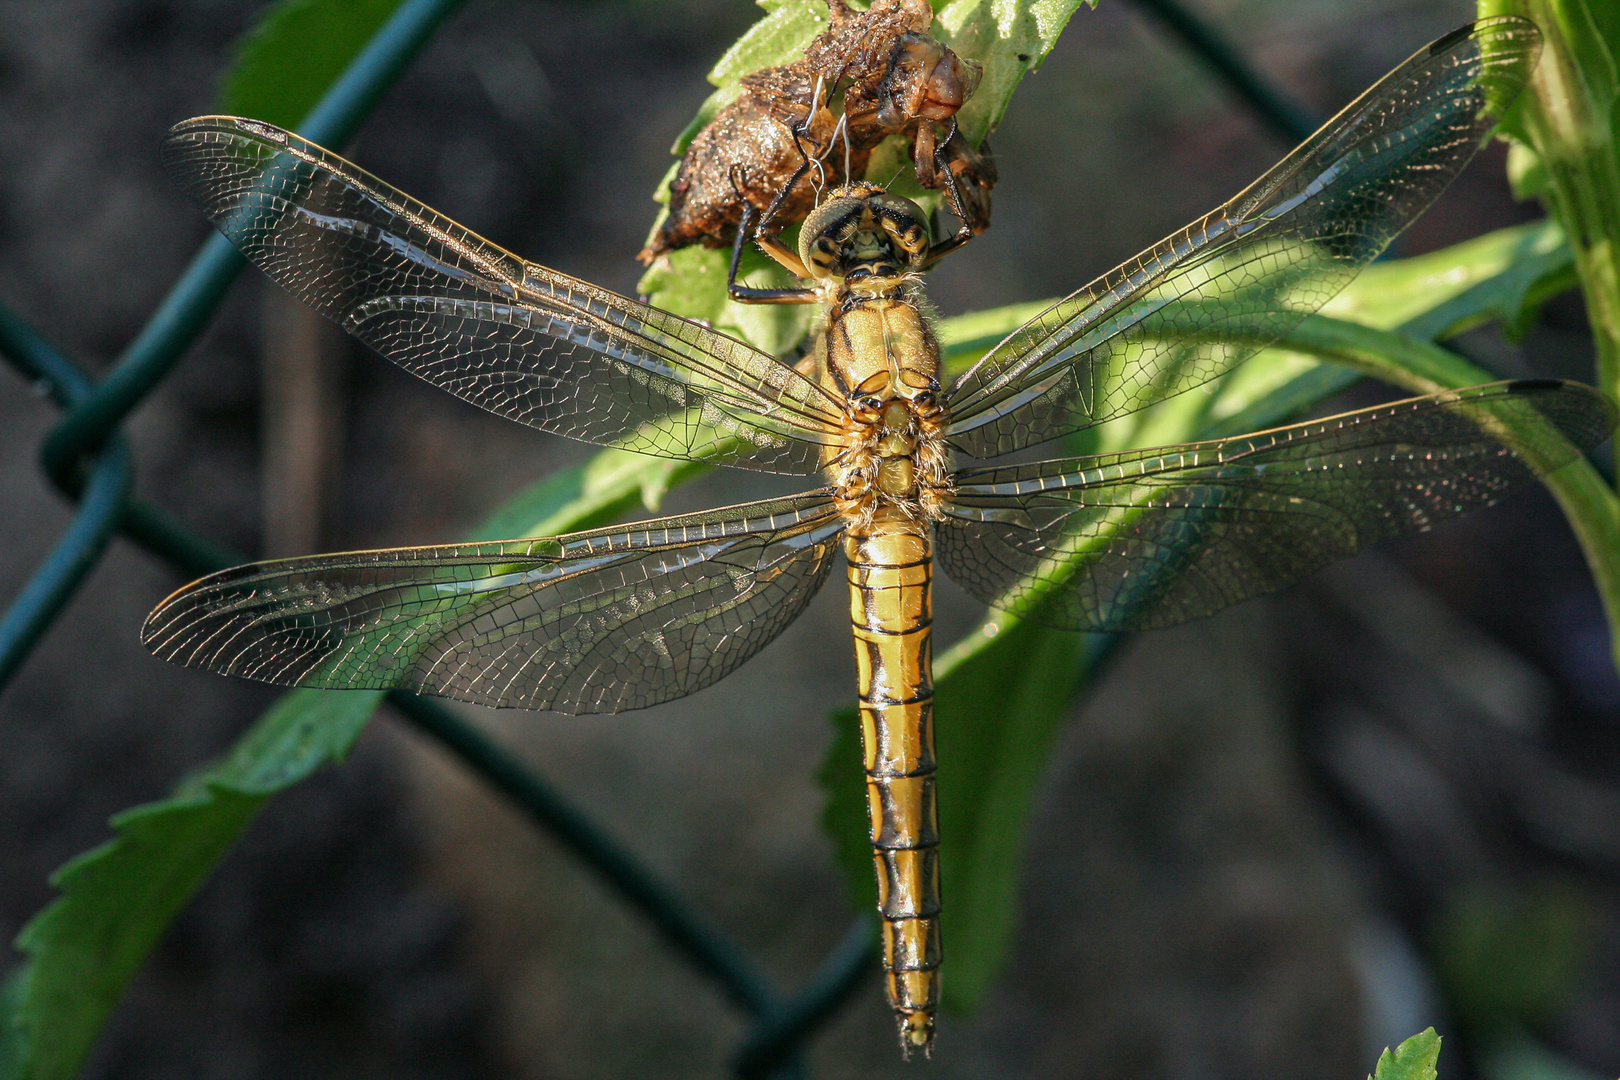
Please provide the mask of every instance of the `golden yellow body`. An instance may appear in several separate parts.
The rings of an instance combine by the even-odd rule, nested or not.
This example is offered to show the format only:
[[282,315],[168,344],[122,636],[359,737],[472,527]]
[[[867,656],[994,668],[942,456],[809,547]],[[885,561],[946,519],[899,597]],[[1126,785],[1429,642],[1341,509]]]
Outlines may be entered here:
[[909,1048],[930,1046],[940,989],[941,938],[936,775],[932,719],[932,513],[946,493],[942,410],[935,401],[939,356],[935,339],[910,292],[890,279],[887,292],[872,296],[845,293],[829,317],[819,376],[849,403],[849,440],[828,468],[850,526],[845,538],[870,823],[883,935],[887,995],[899,1018],[903,1043]]
[[868,526],[851,528],[845,539],[857,665],[864,762],[880,911],[882,915],[887,996],[901,1019],[903,1038],[912,1045],[926,1045],[933,1030],[933,1011],[939,1000],[938,970],[942,957],[939,926],[940,900],[931,660],[931,525],[883,507]]
[[845,535],[870,823],[883,935],[887,995],[898,1017],[904,1050],[931,1048],[940,993],[940,881],[932,707],[932,527],[951,495],[945,434],[948,423],[939,381],[940,352],[914,278],[934,252],[921,208],[874,185],[860,182],[835,189],[803,224],[796,254],[771,235],[756,234],[760,247],[795,275],[815,281],[813,288],[759,292],[735,287],[738,250],[734,250],[732,296],[750,302],[824,302],[830,310],[811,359],[818,382],[845,404],[843,437],[826,455],[825,468],[847,527]]
[[864,390],[877,393],[878,387],[867,388],[867,382],[883,374],[898,382],[913,381],[919,390],[937,376],[938,348],[928,327],[917,308],[905,298],[878,298],[859,302],[836,315],[828,329],[829,362],[845,383],[842,391],[848,396]]

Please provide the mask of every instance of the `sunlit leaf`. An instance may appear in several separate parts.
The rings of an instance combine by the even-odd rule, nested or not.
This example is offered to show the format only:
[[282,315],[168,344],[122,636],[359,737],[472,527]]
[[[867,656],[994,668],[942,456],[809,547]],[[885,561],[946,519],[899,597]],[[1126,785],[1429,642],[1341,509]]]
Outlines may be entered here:
[[1321,309],[1322,314],[1384,329],[1400,328],[1411,336],[1442,341],[1487,321],[1499,321],[1511,332],[1521,332],[1534,323],[1545,300],[1577,286],[1571,251],[1562,228],[1551,219],[1498,230],[1430,254],[1372,264],[1358,279]]
[[1438,1057],[1442,1041],[1432,1027],[1402,1042],[1394,1051],[1386,1048],[1378,1060],[1372,1080],[1436,1080]]
[[[1510,162],[1520,190],[1535,190],[1561,223],[1573,247],[1574,265],[1586,295],[1586,311],[1596,341],[1596,384],[1613,396],[1620,395],[1620,228],[1620,68],[1620,13],[1609,0],[1479,0],[1480,15],[1515,14],[1535,21],[1543,34],[1543,50],[1529,85],[1503,122],[1502,131],[1535,152],[1533,159],[1520,152]],[[1605,588],[1611,618],[1620,618],[1620,595]],[[1596,568],[1600,582],[1620,577],[1620,565]]]
[[[1012,4],[996,0],[952,0],[939,14],[937,21],[941,38],[960,54],[984,64],[984,77],[978,90],[956,117],[961,128],[975,144],[995,130],[1023,76],[1038,68],[1083,0],[1021,0]],[[1093,8],[1097,0],[1086,0]]]
[[243,42],[223,88],[219,104],[222,112],[263,120],[294,130],[399,5],[402,0],[284,0],[267,10]]
[[1508,178],[1515,200],[1526,201],[1540,197],[1547,191],[1550,180],[1544,160],[1526,143],[1515,140],[1509,146],[1506,168]]
[[[698,319],[778,356],[788,352],[804,337],[820,310],[813,305],[766,305],[733,303],[727,296],[726,283],[731,252],[694,246],[668,253],[646,272],[638,287],[655,306],[689,318]],[[740,265],[740,279],[755,287],[783,287],[791,284],[786,271],[762,255],[749,251]]]

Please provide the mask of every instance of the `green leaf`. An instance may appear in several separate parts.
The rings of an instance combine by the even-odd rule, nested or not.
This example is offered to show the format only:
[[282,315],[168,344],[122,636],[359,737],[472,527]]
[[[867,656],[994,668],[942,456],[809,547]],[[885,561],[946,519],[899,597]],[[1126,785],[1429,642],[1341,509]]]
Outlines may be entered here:
[[[1479,0],[1479,17],[1501,14],[1519,14],[1535,21],[1544,35],[1546,48],[1532,93],[1522,96],[1502,124],[1504,133],[1533,144],[1550,134],[1564,151],[1582,152],[1578,145],[1590,138],[1591,126],[1612,124],[1611,110],[1620,92],[1620,68],[1615,59],[1620,50],[1620,22],[1612,4],[1597,0]],[[1550,118],[1553,122],[1552,130],[1538,131],[1538,126]],[[1549,65],[1560,72],[1549,80]]]
[[236,61],[226,78],[220,100],[220,110],[295,129],[398,6],[401,0],[285,0],[269,9],[241,43]]
[[[1083,0],[952,0],[939,14],[936,25],[939,36],[959,54],[981,62],[985,73],[979,89],[960,111],[957,118],[961,130],[977,145],[999,125],[1013,93],[1025,74],[1038,68]],[[1094,8],[1097,0],[1086,0]]]
[[[957,116],[960,125],[977,143],[999,123],[1019,82],[1047,56],[1067,22],[1083,0],[953,0],[937,15],[933,31],[961,55],[980,61],[986,69],[979,89]],[[807,306],[738,305],[725,296],[729,254],[695,247],[669,254],[667,265],[654,265],[637,287],[655,306],[709,321],[712,325],[741,335],[775,355],[784,355],[809,331],[812,320]],[[682,155],[699,130],[738,94],[738,81],[749,72],[794,61],[827,23],[826,0],[758,0],[768,14],[739,39],[708,75],[716,88],[671,148],[674,154]],[[927,210],[939,200],[936,192],[923,192],[904,165],[909,156],[890,142],[874,151],[866,174],[885,183],[898,173],[893,190],[919,200]],[[762,288],[790,285],[789,278],[767,259],[751,250],[741,270]],[[674,166],[654,191],[654,201],[666,205]],[[649,236],[655,235],[668,211],[658,213]]]
[[1510,140],[1506,169],[1513,195],[1516,200],[1525,201],[1541,197],[1547,192],[1550,181],[1545,164],[1532,147],[1522,141]]
[[1431,1027],[1401,1043],[1392,1053],[1387,1047],[1379,1058],[1372,1080],[1437,1080],[1437,1062],[1442,1040]]
[[583,465],[562,470],[540,480],[499,508],[467,538],[473,542],[557,535],[613,523],[640,507],[656,512],[666,491],[708,471],[710,467],[699,463],[652,457],[609,448],[600,451]]
[[270,795],[302,780],[322,764],[344,757],[380,699],[380,695],[298,691],[285,697],[251,729],[226,758],[184,780],[170,798],[127,810],[113,818],[114,839],[72,860],[53,875],[52,882],[63,893],[26,924],[15,944],[28,958],[9,989],[13,1076],[37,1080],[66,1080],[76,1074],[96,1036],[130,980],[175,915],[203,883]]
[[1540,27],[1545,44],[1527,91],[1521,95],[1502,125],[1504,133],[1534,150],[1533,162],[1522,153],[1509,162],[1519,188],[1536,191],[1561,223],[1574,248],[1574,263],[1583,287],[1597,351],[1596,384],[1613,396],[1620,395],[1620,138],[1620,14],[1611,0],[1479,0],[1480,16],[1509,13],[1529,17]]

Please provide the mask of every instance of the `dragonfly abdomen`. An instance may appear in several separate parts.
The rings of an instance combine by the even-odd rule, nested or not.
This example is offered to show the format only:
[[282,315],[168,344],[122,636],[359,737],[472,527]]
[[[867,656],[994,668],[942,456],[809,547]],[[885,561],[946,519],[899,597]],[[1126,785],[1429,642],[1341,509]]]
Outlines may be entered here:
[[870,525],[851,527],[845,538],[857,663],[864,760],[880,912],[882,916],[887,995],[900,1020],[902,1043],[908,1049],[930,1045],[939,995],[940,935],[940,898],[931,662],[931,525],[888,507],[880,508]]

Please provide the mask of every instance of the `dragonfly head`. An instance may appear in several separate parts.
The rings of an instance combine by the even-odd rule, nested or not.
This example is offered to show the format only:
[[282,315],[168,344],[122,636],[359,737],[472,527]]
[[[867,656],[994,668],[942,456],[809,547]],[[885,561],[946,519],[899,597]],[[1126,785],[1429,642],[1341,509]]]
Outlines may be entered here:
[[926,216],[917,204],[868,182],[857,182],[837,187],[805,221],[800,233],[799,254],[804,264],[819,281],[841,279],[855,291],[881,291],[893,286],[899,278],[918,266],[931,248]]

